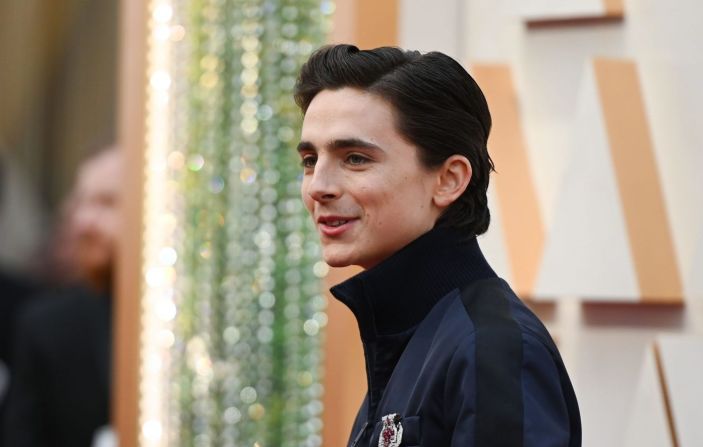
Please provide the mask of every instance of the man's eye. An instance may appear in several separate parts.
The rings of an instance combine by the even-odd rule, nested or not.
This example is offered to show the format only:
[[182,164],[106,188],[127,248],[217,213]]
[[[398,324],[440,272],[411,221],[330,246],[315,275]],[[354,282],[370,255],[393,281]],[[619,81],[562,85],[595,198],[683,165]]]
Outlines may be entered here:
[[305,168],[313,168],[315,165],[317,157],[309,155],[302,158],[301,162],[301,166]]
[[349,154],[347,157],[347,163],[348,163],[352,165],[362,165],[368,162],[370,160],[369,159],[361,155],[357,154]]

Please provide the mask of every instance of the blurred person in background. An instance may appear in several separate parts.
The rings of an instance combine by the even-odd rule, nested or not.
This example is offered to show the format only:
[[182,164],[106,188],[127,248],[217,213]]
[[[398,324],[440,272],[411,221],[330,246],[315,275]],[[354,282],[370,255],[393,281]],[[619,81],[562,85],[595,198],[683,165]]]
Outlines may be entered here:
[[58,259],[67,264],[63,266],[65,274],[71,276],[74,284],[49,293],[42,299],[27,305],[19,317],[13,352],[14,364],[4,417],[4,445],[16,447],[31,446],[79,447],[92,445],[97,432],[109,422],[111,338],[111,300],[116,244],[120,223],[119,210],[121,176],[123,167],[120,153],[115,147],[98,152],[81,165],[73,192],[66,206],[67,225],[61,236]]

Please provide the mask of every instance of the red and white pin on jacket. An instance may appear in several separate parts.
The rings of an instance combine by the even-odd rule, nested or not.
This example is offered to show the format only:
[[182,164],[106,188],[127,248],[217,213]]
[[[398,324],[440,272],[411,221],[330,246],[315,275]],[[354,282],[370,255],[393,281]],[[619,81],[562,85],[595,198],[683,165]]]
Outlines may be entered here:
[[379,438],[378,447],[399,447],[402,440],[403,428],[401,424],[399,415],[397,413],[393,413],[382,417],[383,426]]

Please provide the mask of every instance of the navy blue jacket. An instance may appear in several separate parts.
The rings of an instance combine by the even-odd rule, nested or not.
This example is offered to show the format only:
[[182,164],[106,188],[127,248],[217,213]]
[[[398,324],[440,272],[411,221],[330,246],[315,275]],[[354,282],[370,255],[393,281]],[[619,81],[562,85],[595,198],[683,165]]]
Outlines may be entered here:
[[451,229],[433,229],[376,266],[332,288],[332,293],[349,307],[357,318],[364,348],[368,383],[368,391],[353,426],[348,445],[360,447],[395,445],[378,441],[387,426],[382,421],[384,416],[395,414],[394,421],[403,429],[401,446],[450,447],[575,447],[581,446],[581,427],[577,401],[567,373],[556,347],[544,326],[503,280],[497,277],[484,258],[475,239],[463,240]]

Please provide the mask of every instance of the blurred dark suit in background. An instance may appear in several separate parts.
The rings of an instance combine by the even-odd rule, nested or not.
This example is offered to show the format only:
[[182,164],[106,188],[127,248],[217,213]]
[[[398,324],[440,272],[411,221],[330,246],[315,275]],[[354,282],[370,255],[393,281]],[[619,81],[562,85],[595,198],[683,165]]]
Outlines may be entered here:
[[[7,387],[12,368],[12,361],[11,350],[14,343],[14,336],[17,316],[23,305],[31,299],[36,291],[36,285],[27,279],[0,269],[0,421],[2,420],[6,401]],[[3,445],[2,423],[0,425],[0,446]]]
[[111,314],[109,296],[99,296],[91,289],[76,287],[51,293],[25,306],[18,320],[14,368],[5,419],[5,446],[55,446],[78,447],[91,445],[95,431],[109,422],[110,338]]

